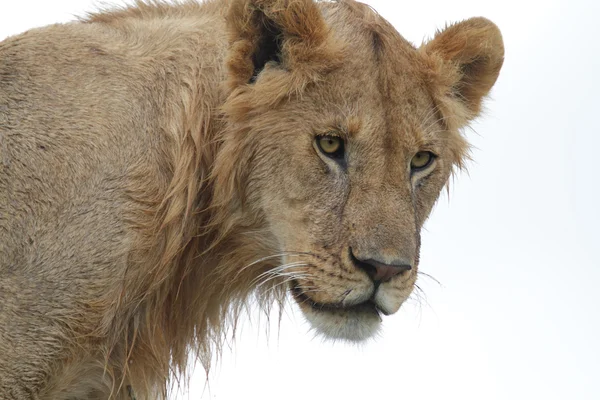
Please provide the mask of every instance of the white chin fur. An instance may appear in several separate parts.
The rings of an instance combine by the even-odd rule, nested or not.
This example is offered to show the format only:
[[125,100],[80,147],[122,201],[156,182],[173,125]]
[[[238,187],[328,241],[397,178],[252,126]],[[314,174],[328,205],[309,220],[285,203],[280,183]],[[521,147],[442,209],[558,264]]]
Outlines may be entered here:
[[386,315],[390,315],[396,313],[399,309],[403,302],[407,298],[403,297],[394,296],[390,295],[389,291],[383,290],[378,290],[375,295],[374,300],[378,306]]
[[338,339],[356,342],[360,342],[373,337],[379,332],[381,324],[381,318],[376,311],[369,311],[341,310],[337,311],[329,310],[316,310],[309,306],[305,306],[301,308],[305,316],[315,331],[330,339]]

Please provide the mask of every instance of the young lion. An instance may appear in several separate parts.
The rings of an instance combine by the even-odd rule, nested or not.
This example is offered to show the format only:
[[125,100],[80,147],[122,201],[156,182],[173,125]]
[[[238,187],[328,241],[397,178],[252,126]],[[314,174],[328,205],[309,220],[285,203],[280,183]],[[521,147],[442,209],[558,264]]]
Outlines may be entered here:
[[164,398],[171,371],[182,371],[191,351],[208,361],[211,349],[218,345],[225,322],[254,292],[265,303],[282,300],[287,288],[317,332],[329,337],[360,341],[371,337],[378,329],[382,315],[394,314],[411,292],[417,276],[421,228],[454,167],[460,166],[468,146],[458,130],[479,114],[482,100],[495,83],[503,61],[503,43],[497,26],[481,17],[450,26],[416,49],[370,8],[354,1],[318,2],[307,0],[222,0],[174,5],[140,1],[133,7],[94,14],[83,21],[31,30],[0,43],[0,399],[125,399],[135,390],[137,398]]

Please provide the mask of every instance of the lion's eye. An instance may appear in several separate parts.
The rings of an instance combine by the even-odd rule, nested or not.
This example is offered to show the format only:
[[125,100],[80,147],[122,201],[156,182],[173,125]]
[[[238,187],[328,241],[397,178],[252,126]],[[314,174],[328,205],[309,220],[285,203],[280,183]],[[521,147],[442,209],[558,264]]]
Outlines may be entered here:
[[428,151],[421,151],[417,153],[412,159],[410,164],[412,173],[423,170],[430,166],[435,158],[434,154]]
[[344,142],[342,138],[336,136],[328,135],[324,135],[322,136],[318,136],[316,140],[319,148],[323,153],[329,157],[338,159],[343,158],[344,154]]

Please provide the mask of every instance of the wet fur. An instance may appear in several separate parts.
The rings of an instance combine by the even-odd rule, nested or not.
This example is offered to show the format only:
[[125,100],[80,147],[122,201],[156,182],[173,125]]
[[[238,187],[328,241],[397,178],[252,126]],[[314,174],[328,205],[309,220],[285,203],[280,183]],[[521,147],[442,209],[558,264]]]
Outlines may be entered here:
[[[259,277],[282,262],[276,255],[289,229],[275,228],[280,185],[291,188],[289,193],[309,192],[328,214],[316,214],[314,225],[326,231],[303,230],[323,238],[322,247],[342,248],[347,238],[331,229],[331,215],[367,229],[370,217],[357,194],[347,193],[348,209],[335,208],[321,190],[311,189],[310,170],[288,185],[273,167],[289,168],[289,160],[268,149],[274,136],[285,139],[285,124],[294,125],[300,118],[295,116],[337,101],[344,112],[320,122],[303,118],[316,131],[344,124],[349,134],[387,124],[442,132],[438,140],[444,162],[412,214],[383,224],[382,242],[392,233],[393,225],[409,226],[416,236],[454,166],[460,166],[468,147],[458,130],[479,113],[481,102],[497,78],[504,54],[498,29],[486,19],[472,19],[448,28],[418,49],[403,40],[391,26],[369,8],[353,1],[318,4],[308,0],[234,0],[172,5],[139,2],[133,7],[94,14],[80,22],[31,30],[0,43],[0,399],[80,399],[128,398],[132,386],[138,399],[166,397],[169,380],[184,373],[190,355],[198,355],[207,368],[227,328],[253,294]],[[339,87],[351,87],[338,76],[359,80],[367,102],[384,92],[396,99],[400,92],[415,94],[401,113],[404,121],[355,118],[349,110],[357,109]],[[321,257],[311,285],[331,288],[315,295],[334,299],[338,280],[353,279],[355,271],[346,271],[343,258]],[[285,289],[277,279],[261,287],[256,297],[265,307],[283,300]],[[256,56],[276,27],[282,59]],[[369,80],[376,74],[383,83],[400,72],[408,77],[395,88]],[[416,269],[397,289],[408,296],[416,278]],[[400,214],[401,203],[389,203],[380,210]],[[302,222],[300,207],[294,205],[289,218]],[[418,136],[397,145],[405,149],[420,142]],[[365,103],[363,107],[377,113],[381,104]],[[281,204],[305,202],[299,195]],[[364,164],[365,170],[381,166]]]

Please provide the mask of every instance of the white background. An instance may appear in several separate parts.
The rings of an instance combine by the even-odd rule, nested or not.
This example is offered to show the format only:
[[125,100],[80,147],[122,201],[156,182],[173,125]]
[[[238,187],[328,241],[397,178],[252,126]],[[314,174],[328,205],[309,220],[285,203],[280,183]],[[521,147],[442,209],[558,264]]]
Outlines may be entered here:
[[[421,270],[439,279],[441,285],[423,277],[419,282],[427,297],[413,299],[397,314],[384,320],[383,334],[379,338],[360,347],[325,342],[310,333],[299,312],[289,306],[279,329],[274,323],[267,341],[265,320],[245,324],[233,346],[211,370],[208,386],[201,366],[191,380],[191,391],[176,398],[231,399],[490,399],[600,399],[600,264],[598,227],[600,223],[600,169],[596,156],[600,141],[598,92],[600,88],[600,3],[592,0],[501,1],[475,0],[381,1],[368,1],[408,39],[417,44],[447,22],[480,15],[496,21],[504,35],[507,59],[484,116],[466,133],[475,147],[469,174],[464,173],[451,185],[450,198],[442,196],[423,234]],[[0,0],[0,38],[37,26],[69,20],[93,8],[88,0]]]

